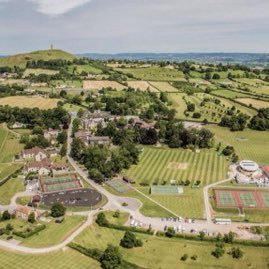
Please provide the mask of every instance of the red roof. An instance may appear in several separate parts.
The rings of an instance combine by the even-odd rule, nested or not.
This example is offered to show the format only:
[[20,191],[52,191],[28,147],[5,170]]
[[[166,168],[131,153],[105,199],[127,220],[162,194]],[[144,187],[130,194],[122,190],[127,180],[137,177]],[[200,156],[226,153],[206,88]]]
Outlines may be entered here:
[[264,166],[263,169],[264,172],[268,174],[269,174],[269,166]]
[[35,148],[27,149],[23,150],[22,153],[26,155],[27,155],[31,154],[36,155],[41,152],[45,154],[47,153],[42,149],[38,147],[33,147]]

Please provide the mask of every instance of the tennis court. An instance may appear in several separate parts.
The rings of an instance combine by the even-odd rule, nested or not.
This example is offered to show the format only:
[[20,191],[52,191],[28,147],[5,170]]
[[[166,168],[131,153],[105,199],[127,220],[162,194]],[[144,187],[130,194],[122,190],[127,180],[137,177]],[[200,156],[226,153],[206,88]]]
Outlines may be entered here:
[[75,174],[66,174],[68,175],[63,175],[56,177],[41,177],[40,180],[40,184],[42,192],[46,193],[51,192],[56,192],[81,188],[83,187],[80,181]]
[[179,186],[169,185],[152,185],[151,188],[150,193],[153,195],[176,195],[183,194],[183,187]]
[[215,189],[213,190],[215,202],[216,202],[216,207],[219,208],[245,208],[252,209],[250,208],[263,209],[269,209],[269,190],[259,189],[253,189],[247,188],[243,189],[235,188],[231,188],[223,189],[225,188],[221,188],[219,189]]
[[106,184],[111,187],[115,190],[120,193],[123,193],[129,191],[131,188],[125,183],[119,180],[110,180],[112,181],[107,181]]

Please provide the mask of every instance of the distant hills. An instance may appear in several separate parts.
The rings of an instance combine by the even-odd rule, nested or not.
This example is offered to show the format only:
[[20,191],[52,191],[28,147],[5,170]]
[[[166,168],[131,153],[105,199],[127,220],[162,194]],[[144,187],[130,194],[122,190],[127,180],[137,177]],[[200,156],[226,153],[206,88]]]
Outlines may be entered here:
[[177,62],[188,60],[204,63],[237,63],[254,66],[269,66],[269,54],[265,53],[125,53],[113,54],[91,53],[86,53],[74,55],[65,51],[57,49],[51,50],[41,50],[28,53],[19,54],[11,56],[3,57],[0,56],[0,66],[17,66],[24,67],[28,61],[33,60],[46,60],[57,59],[72,60],[77,57],[84,57],[93,59],[98,60],[111,60],[109,59],[121,60],[128,59],[126,60],[160,61],[179,61]]
[[77,55],[81,57],[86,57],[94,59],[105,60],[113,59],[120,60],[127,59],[131,60],[160,61],[178,61],[191,60],[200,62],[215,63],[220,63],[218,62],[227,63],[238,63],[254,65],[269,65],[269,54],[263,53],[131,53],[109,54],[87,53]]
[[19,54],[0,58],[0,66],[8,66],[12,67],[16,65],[16,66],[25,67],[27,61],[36,60],[49,60],[56,59],[73,60],[76,56],[62,50],[54,49],[52,50],[41,50],[28,53]]

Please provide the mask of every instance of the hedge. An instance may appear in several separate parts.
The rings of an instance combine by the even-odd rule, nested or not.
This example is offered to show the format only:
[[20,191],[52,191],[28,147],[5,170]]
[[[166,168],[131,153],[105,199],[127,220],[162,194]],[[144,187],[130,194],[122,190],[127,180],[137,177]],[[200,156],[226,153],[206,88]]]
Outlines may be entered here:
[[28,238],[32,236],[45,229],[46,227],[46,225],[42,224],[43,225],[39,225],[35,227],[35,229],[28,232],[29,231],[13,231],[13,234],[22,238]]
[[[78,244],[74,243],[71,242],[68,246],[73,249],[95,260],[100,261],[103,251],[102,251],[98,249],[89,249],[85,248]],[[146,269],[143,267],[141,267],[135,264],[122,260],[122,263],[119,269]]]

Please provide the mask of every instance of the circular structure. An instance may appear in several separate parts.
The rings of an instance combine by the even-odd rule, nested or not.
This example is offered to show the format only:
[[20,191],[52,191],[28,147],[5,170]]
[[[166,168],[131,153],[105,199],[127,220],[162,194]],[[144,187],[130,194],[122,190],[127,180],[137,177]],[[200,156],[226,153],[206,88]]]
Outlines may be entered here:
[[259,168],[258,164],[256,162],[249,160],[242,160],[239,165],[242,170],[248,172],[254,172],[258,170]]

